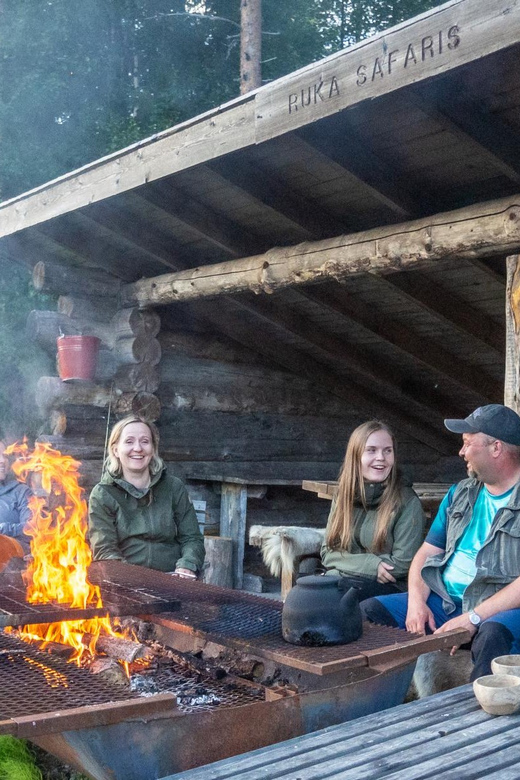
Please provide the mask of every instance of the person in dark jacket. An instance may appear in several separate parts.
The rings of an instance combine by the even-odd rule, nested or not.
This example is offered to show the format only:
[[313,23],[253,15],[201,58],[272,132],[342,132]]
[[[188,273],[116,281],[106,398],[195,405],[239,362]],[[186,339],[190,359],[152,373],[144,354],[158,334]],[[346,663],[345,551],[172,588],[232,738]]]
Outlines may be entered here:
[[102,479],[92,490],[89,503],[89,538],[94,560],[116,559],[171,573],[181,577],[194,578],[202,569],[205,554],[204,543],[193,506],[183,483],[177,478],[169,474],[158,454],[159,435],[155,425],[131,415],[115,424],[109,440],[107,461]]
[[28,503],[31,492],[28,486],[17,481],[11,473],[8,459],[5,454],[6,446],[4,442],[0,440],[0,533],[18,540],[28,553],[29,547],[29,540],[24,534],[23,530],[31,515]]
[[406,589],[406,580],[410,564],[424,537],[424,516],[420,500],[410,486],[404,484],[397,471],[394,436],[384,423],[373,420],[361,425],[351,433],[339,478],[338,493],[330,511],[321,557],[328,574],[342,575],[346,584],[358,587],[360,599],[397,593]]

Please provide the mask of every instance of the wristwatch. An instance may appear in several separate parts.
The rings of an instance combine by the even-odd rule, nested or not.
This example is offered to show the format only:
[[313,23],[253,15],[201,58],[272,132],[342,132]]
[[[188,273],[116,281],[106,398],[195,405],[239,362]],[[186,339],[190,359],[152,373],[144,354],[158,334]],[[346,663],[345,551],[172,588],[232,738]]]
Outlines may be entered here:
[[471,624],[477,627],[481,624],[482,621],[480,616],[473,610],[470,610],[468,613],[469,621],[470,619]]

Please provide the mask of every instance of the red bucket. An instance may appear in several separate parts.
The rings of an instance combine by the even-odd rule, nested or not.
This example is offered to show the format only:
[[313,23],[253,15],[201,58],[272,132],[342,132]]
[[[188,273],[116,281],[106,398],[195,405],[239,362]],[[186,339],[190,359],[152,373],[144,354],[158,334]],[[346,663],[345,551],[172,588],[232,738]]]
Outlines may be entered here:
[[62,336],[57,339],[57,354],[58,372],[60,377],[63,381],[80,380],[93,380],[95,375],[98,349],[100,344],[100,339],[93,336],[87,336],[79,335],[77,336]]

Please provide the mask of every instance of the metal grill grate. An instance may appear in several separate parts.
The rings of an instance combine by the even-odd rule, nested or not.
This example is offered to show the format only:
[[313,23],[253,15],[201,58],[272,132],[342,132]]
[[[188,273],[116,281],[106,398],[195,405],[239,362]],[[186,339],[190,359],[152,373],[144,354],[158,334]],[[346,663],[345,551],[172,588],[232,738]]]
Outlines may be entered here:
[[42,604],[30,604],[25,601],[25,587],[9,584],[3,585],[0,594],[0,627],[15,626],[86,619],[108,615],[117,616],[135,616],[143,613],[152,614],[179,609],[179,602],[172,594],[153,586],[147,588],[138,586],[128,587],[115,583],[104,583],[102,589],[103,607],[90,606],[84,609],[72,609],[68,606],[54,603]]
[[115,561],[106,561],[93,564],[95,576],[106,582],[116,582],[129,587],[135,584],[168,590],[181,601],[181,606],[168,623],[189,627],[195,632],[201,632],[224,645],[271,658],[279,662],[321,674],[326,666],[329,670],[339,661],[344,666],[364,666],[368,663],[366,653],[389,647],[398,654],[406,643],[417,641],[417,636],[399,629],[365,624],[362,639],[347,645],[324,647],[302,647],[289,645],[282,639],[281,630],[282,603],[277,601],[250,594],[171,577],[163,573]]
[[181,711],[188,712],[213,709],[217,707],[234,707],[264,699],[263,688],[239,681],[215,680],[194,670],[190,670],[178,665],[168,666],[135,676],[132,689],[111,684],[101,680],[86,670],[69,663],[59,657],[49,655],[36,647],[0,632],[0,720],[84,707],[93,707],[111,702],[124,702],[150,696],[154,694],[170,692],[177,695],[178,707]]

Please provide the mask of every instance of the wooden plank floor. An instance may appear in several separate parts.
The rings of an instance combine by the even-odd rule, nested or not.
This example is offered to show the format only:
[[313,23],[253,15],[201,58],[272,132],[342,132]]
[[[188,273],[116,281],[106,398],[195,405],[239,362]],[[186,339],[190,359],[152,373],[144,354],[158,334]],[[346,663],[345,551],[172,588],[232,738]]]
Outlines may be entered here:
[[441,778],[449,780],[518,780],[520,776],[520,714],[496,717],[487,715],[477,703],[470,684],[449,691],[265,748],[172,776],[163,780],[294,780],[333,780],[419,780],[425,778]]

